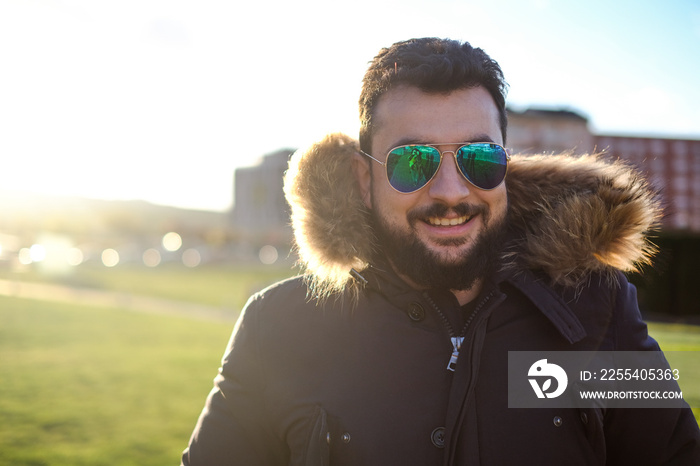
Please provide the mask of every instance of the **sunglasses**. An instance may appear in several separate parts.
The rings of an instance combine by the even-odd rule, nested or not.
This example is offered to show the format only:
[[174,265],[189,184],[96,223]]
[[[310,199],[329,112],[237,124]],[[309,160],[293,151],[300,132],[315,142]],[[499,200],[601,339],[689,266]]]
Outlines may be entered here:
[[455,151],[441,151],[433,146],[440,145],[457,145],[455,144],[416,145],[405,145],[390,149],[385,163],[362,151],[360,152],[385,167],[389,184],[398,192],[407,194],[415,192],[429,183],[438,171],[445,153],[452,153],[460,172],[469,183],[482,190],[491,190],[499,186],[505,178],[510,157],[504,148],[496,143],[484,142],[476,142],[462,145]]

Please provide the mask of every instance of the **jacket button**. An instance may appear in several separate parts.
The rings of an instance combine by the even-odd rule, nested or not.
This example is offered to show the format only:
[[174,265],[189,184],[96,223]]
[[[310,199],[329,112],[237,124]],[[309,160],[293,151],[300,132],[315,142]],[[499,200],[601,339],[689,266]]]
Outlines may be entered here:
[[556,427],[560,427],[563,423],[563,421],[561,417],[559,416],[555,416],[553,420],[553,422]]
[[346,432],[347,433],[342,434],[341,440],[342,438],[343,443],[347,443],[346,444],[350,442],[351,438],[350,434]]
[[586,412],[581,412],[580,417],[582,422],[586,425],[588,424],[588,417]]
[[425,312],[423,307],[418,303],[415,302],[410,304],[408,312],[408,315],[411,320],[415,322],[421,322],[425,317]]
[[433,430],[431,434],[431,440],[434,446],[441,449],[445,447],[445,427],[438,427]]

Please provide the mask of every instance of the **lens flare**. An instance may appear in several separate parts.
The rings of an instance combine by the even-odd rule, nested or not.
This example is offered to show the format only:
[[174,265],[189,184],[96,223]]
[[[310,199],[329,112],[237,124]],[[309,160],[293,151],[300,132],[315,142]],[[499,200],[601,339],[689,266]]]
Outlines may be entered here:
[[201,262],[201,254],[197,249],[191,248],[184,251],[182,256],[182,260],[183,264],[187,267],[192,268],[199,266]]
[[169,252],[174,252],[178,250],[182,247],[182,238],[178,233],[174,232],[169,232],[163,236],[162,240],[162,244],[164,249]]
[[271,265],[277,262],[279,255],[277,250],[274,246],[270,245],[265,245],[260,249],[259,254],[259,258],[262,263],[266,265]]
[[84,260],[84,255],[82,251],[78,248],[70,248],[66,254],[66,261],[69,266],[77,266],[81,264]]
[[159,251],[152,248],[145,251],[142,256],[142,260],[144,264],[148,267],[157,267],[161,262],[161,255]]
[[109,267],[114,267],[119,264],[120,260],[119,254],[116,250],[112,249],[105,249],[102,253],[101,258],[104,266]]

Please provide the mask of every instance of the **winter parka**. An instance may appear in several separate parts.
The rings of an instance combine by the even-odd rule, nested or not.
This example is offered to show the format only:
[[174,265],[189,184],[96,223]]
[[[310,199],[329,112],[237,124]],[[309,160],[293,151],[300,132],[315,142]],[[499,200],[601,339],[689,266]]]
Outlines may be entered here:
[[[342,135],[333,135],[293,157],[284,187],[292,208],[296,240],[307,274],[275,285],[251,298],[237,323],[212,390],[182,458],[183,465],[558,465],[700,465],[700,432],[690,409],[508,408],[508,351],[658,351],[658,344],[648,335],[637,305],[636,292],[621,271],[632,271],[654,251],[646,236],[660,216],[657,198],[637,173],[625,165],[595,157],[542,156],[513,158],[507,180],[511,232],[497,274],[487,278],[477,299],[462,308],[450,291],[412,289],[380,260],[368,216],[350,173],[350,158],[357,149],[356,142]],[[454,364],[451,338],[457,334],[466,337]]]

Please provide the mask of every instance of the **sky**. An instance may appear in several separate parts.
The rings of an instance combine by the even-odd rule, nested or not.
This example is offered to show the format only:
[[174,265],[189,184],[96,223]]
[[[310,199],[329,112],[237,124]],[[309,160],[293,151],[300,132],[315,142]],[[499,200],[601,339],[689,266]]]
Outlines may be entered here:
[[540,107],[573,109],[588,117],[595,133],[700,138],[700,2],[689,0],[592,0],[585,2],[548,0],[477,1],[461,0],[246,1],[190,0],[0,0],[0,190],[107,199],[140,199],[158,204],[217,211],[231,208],[235,168],[256,164],[262,155],[283,148],[303,147],[333,130],[358,136],[357,100],[365,67],[381,48],[399,40],[426,36],[449,37],[479,46],[500,63],[509,84],[508,104],[515,109]]

